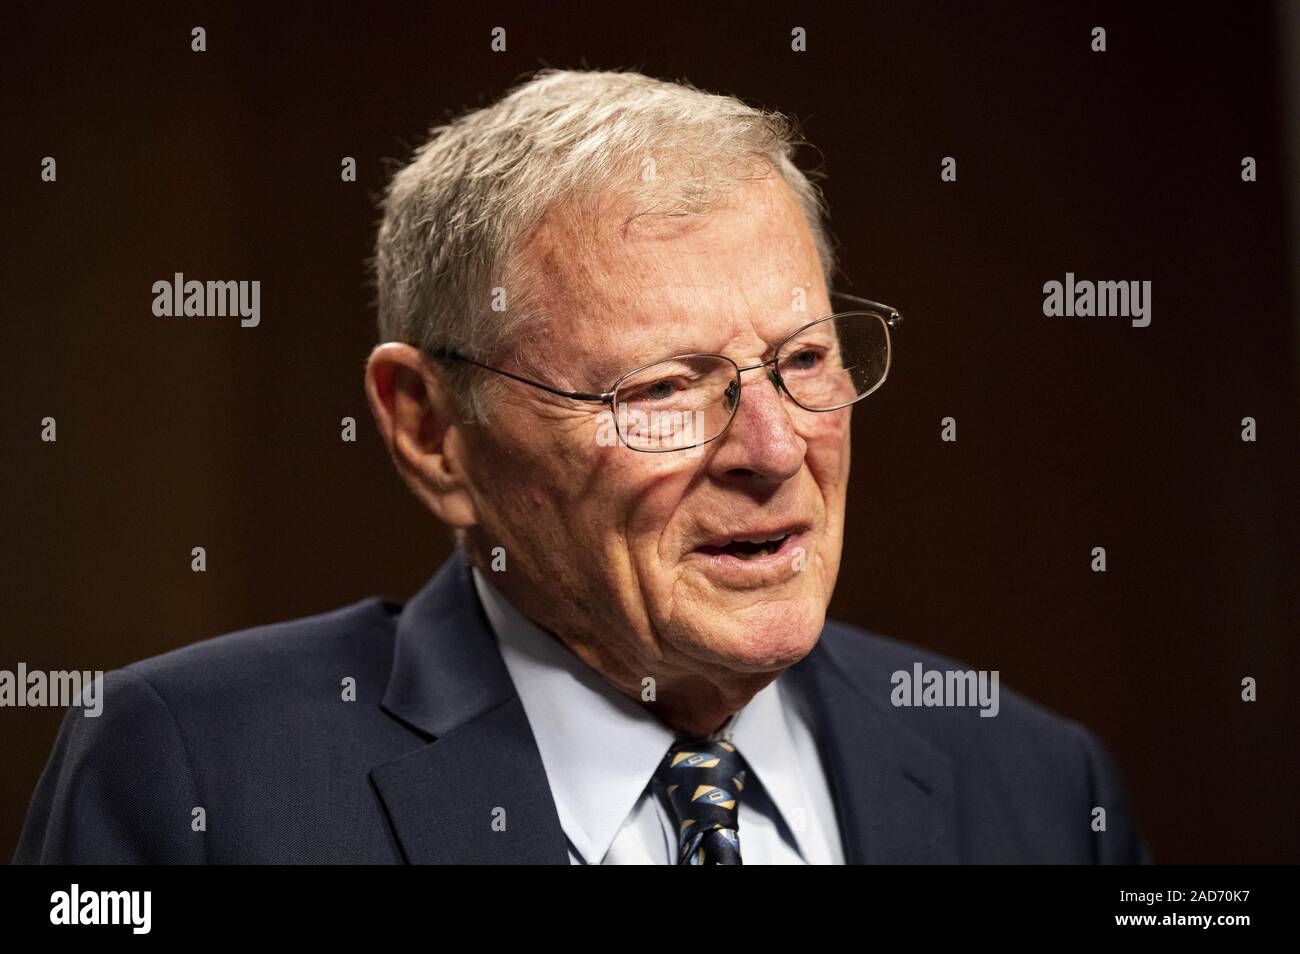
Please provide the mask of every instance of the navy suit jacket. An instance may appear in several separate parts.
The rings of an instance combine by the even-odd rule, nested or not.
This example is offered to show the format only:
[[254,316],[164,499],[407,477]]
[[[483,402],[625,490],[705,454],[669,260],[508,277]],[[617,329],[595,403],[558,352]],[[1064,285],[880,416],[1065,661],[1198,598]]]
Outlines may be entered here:
[[[566,843],[531,729],[477,597],[463,552],[458,551],[405,606],[377,596],[333,612],[211,639],[104,674],[103,714],[91,719],[70,707],[33,796],[14,860],[20,863],[568,863]],[[1091,732],[1004,689],[997,717],[981,719],[976,708],[894,708],[889,675],[921,661],[927,669],[964,669],[947,659],[830,621],[814,650],[785,674],[809,695],[848,863],[1129,863],[1150,861],[1115,766]],[[1106,831],[1092,831],[1093,807],[1106,809]],[[344,701],[346,679],[354,680],[356,701]],[[491,821],[504,808],[504,831]]]

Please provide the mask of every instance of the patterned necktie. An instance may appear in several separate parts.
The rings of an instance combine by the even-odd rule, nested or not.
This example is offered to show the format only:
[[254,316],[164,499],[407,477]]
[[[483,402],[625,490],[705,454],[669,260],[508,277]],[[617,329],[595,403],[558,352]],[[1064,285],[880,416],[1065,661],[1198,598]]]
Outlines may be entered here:
[[738,835],[738,809],[746,775],[746,762],[731,742],[694,739],[682,739],[673,744],[654,776],[663,786],[678,824],[679,864],[713,864],[742,865]]

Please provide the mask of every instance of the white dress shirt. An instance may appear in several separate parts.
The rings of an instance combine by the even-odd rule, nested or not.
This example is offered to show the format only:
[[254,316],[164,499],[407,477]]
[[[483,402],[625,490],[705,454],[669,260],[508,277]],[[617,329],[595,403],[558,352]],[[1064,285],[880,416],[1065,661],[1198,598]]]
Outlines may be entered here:
[[[557,639],[526,618],[476,568],[472,571],[477,591],[534,734],[573,864],[676,864],[678,855],[675,821],[652,776],[678,735],[639,703],[616,690]],[[739,809],[738,830],[744,864],[843,864],[843,852],[830,789],[819,757],[806,702],[788,681],[778,678],[754,696],[714,737],[731,740],[750,767]]]

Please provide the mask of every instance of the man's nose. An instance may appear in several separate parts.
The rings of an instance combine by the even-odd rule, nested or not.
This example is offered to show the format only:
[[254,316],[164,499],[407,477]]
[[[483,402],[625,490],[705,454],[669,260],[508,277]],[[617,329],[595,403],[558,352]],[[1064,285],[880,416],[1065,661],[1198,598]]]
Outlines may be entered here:
[[763,482],[777,484],[790,479],[801,470],[806,450],[806,443],[796,430],[791,414],[799,410],[781,391],[776,371],[770,367],[745,372],[737,409],[727,431],[719,440],[719,446],[711,461],[712,470],[720,474],[746,477]]

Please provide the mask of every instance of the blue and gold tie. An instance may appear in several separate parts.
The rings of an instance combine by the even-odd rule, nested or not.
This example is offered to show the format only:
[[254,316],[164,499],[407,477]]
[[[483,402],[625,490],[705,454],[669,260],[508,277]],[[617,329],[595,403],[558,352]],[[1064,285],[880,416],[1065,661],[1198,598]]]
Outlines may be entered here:
[[742,864],[738,835],[738,809],[746,775],[746,762],[731,742],[694,739],[684,739],[676,742],[669,750],[655,774],[669,800],[678,826],[678,864]]

